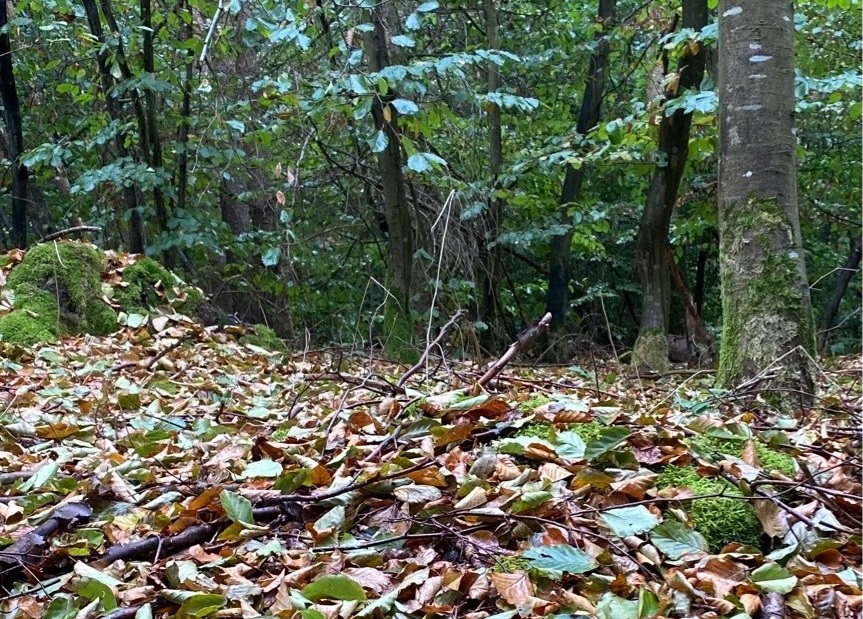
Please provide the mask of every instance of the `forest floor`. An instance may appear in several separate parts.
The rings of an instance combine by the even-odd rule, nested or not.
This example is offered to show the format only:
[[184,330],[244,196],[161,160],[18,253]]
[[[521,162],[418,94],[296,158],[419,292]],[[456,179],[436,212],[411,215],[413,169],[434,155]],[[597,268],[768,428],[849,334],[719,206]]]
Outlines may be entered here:
[[861,609],[861,371],[859,359],[833,359],[822,367],[818,405],[791,418],[775,414],[756,390],[717,390],[708,371],[640,377],[610,362],[593,360],[565,367],[506,366],[492,381],[480,381],[484,368],[433,360],[405,379],[406,368],[374,359],[369,353],[310,352],[288,355],[238,343],[235,332],[201,327],[179,316],[158,316],[109,337],[75,337],[28,350],[7,348],[0,364],[0,607],[5,617],[296,617],[306,619],[413,617],[598,617],[610,619],[649,617],[858,617]]

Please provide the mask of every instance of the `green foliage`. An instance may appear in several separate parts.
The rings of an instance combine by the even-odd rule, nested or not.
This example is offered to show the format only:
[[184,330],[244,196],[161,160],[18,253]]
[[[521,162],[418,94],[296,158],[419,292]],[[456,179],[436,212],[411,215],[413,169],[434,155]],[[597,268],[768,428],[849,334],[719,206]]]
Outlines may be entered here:
[[274,330],[265,325],[259,324],[253,326],[250,331],[241,337],[239,341],[244,344],[250,344],[272,351],[278,351],[280,352],[287,351],[287,347],[282,339],[278,337]]
[[711,497],[692,500],[688,506],[687,513],[696,531],[704,536],[712,552],[719,552],[727,543],[735,542],[745,545],[759,547],[761,542],[762,527],[751,505],[743,499],[738,489],[724,480],[701,476],[694,467],[678,467],[672,466],[664,469],[659,475],[656,481],[657,488],[678,487],[687,488],[697,495],[709,495],[722,493],[728,497],[740,497],[742,498]]

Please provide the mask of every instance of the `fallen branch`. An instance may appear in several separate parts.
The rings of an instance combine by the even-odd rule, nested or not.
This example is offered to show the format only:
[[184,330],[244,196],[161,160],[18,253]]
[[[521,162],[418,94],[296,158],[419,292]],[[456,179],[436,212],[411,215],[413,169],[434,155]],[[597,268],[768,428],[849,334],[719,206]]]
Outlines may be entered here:
[[55,508],[47,520],[35,529],[23,536],[0,552],[0,566],[7,568],[2,570],[5,576],[19,568],[26,568],[37,563],[48,545],[50,536],[72,527],[79,522],[88,520],[92,514],[91,508],[83,503],[68,503]]
[[95,226],[90,226],[83,225],[72,227],[54,232],[43,237],[39,242],[42,243],[48,242],[68,235],[86,232],[101,232],[102,228]]
[[537,325],[530,327],[519,335],[516,341],[511,344],[509,348],[486,372],[478,381],[477,384],[482,387],[489,383],[494,377],[498,375],[507,364],[521,351],[526,348],[544,331],[550,326],[552,317],[551,313],[546,313]]

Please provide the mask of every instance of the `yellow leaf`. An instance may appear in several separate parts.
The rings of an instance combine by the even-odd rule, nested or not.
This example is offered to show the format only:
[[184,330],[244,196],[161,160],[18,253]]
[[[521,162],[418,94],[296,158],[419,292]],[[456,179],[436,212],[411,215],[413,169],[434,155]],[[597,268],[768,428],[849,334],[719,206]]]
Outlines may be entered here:
[[392,121],[392,113],[391,109],[389,105],[386,105],[383,109],[383,116],[384,120],[388,123]]

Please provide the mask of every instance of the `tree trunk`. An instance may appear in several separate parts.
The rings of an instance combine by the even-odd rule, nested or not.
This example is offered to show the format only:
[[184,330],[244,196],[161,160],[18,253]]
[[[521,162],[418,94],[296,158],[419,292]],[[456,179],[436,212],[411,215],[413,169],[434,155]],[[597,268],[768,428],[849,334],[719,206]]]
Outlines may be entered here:
[[861,260],[861,237],[858,232],[853,238],[848,259],[837,276],[835,284],[824,308],[817,336],[819,353],[823,353],[827,343],[831,329],[843,297],[849,284],[858,272]]
[[[480,262],[479,267],[480,278],[479,319],[487,326],[481,335],[482,344],[488,350],[494,350],[497,331],[495,324],[496,286],[499,280],[498,276],[500,253],[498,247],[489,248],[488,245],[496,241],[501,229],[502,207],[501,200],[494,195],[503,161],[501,122],[501,111],[499,105],[491,103],[488,107],[488,117],[490,193],[486,210],[483,216],[483,227],[480,250],[478,254]],[[489,50],[496,50],[499,46],[498,34],[499,26],[495,0],[484,0],[484,6],[486,25],[486,45]],[[487,65],[487,93],[496,93],[501,85],[500,70],[496,63],[489,61]]]
[[810,357],[815,348],[813,320],[798,216],[794,124],[794,8],[792,0],[720,0],[719,10],[719,116],[720,140],[719,193],[720,265],[723,312],[723,334],[720,356],[719,381],[729,387],[769,369],[777,388],[773,402],[784,410],[812,404],[815,390]]
[[[576,168],[568,164],[562,189],[558,217],[560,223],[567,227],[567,231],[552,238],[550,250],[550,263],[546,307],[552,315],[551,329],[559,331],[564,326],[569,304],[569,286],[571,275],[570,263],[573,234],[572,228],[573,222],[570,210],[581,198],[581,191],[586,172],[585,166]],[[575,131],[582,136],[586,134],[598,123],[610,50],[608,35],[615,12],[615,0],[599,0],[597,18],[603,25],[603,31],[597,35],[595,52],[591,58],[579,115]]]
[[[636,244],[638,269],[641,278],[643,295],[639,333],[633,352],[635,364],[656,371],[668,370],[668,353],[667,334],[670,310],[670,272],[667,258],[668,232],[677,194],[687,159],[690,128],[692,115],[677,109],[671,116],[663,114],[660,124],[656,166],[652,177],[639,227]],[[664,93],[670,99],[676,98],[688,90],[699,88],[704,74],[705,56],[703,46],[698,45],[695,50],[688,46],[678,64],[679,79],[676,89]],[[708,14],[707,0],[683,0],[683,27],[699,31],[707,24]]]
[[[371,108],[375,126],[387,136],[387,146],[377,156],[383,192],[385,217],[388,229],[389,270],[387,283],[389,290],[385,307],[385,327],[388,331],[387,335],[388,349],[395,353],[407,352],[412,348],[411,301],[413,290],[413,259],[415,244],[415,234],[410,205],[407,199],[402,169],[402,156],[397,110],[386,103],[397,95],[391,92],[385,97],[376,94]],[[368,11],[368,20],[375,28],[365,35],[364,48],[370,71],[377,72],[388,66],[390,62],[386,31],[383,18],[377,7]]]
[[[95,0],[82,0],[90,31],[93,36],[99,43],[99,50],[96,57],[100,80],[106,101],[106,106],[110,119],[124,123],[121,105],[115,95],[111,94],[113,83],[108,61],[109,53],[105,46],[105,39],[97,6]],[[139,209],[137,188],[133,185],[124,186],[123,192],[125,199],[125,210],[128,215],[130,223],[128,245],[130,253],[144,253],[146,247],[143,220]],[[131,160],[130,154],[125,145],[125,136],[119,131],[115,137],[118,158]]]
[[28,173],[27,168],[20,162],[23,151],[23,134],[20,107],[13,69],[12,52],[8,28],[9,18],[6,0],[0,0],[0,63],[0,100],[3,106],[4,121],[9,135],[7,150],[13,166],[12,175],[12,211],[10,240],[13,247],[26,248],[28,188],[27,190]]

